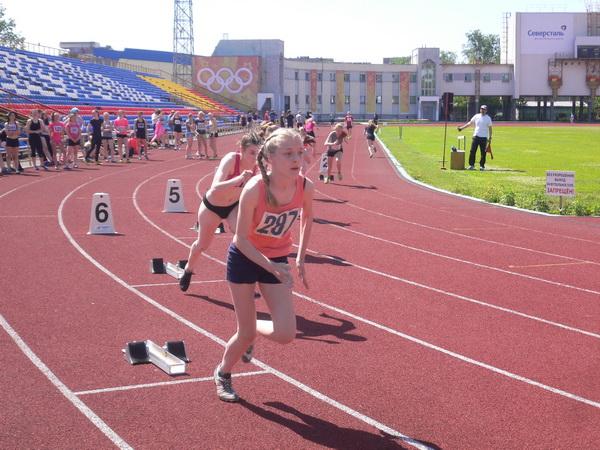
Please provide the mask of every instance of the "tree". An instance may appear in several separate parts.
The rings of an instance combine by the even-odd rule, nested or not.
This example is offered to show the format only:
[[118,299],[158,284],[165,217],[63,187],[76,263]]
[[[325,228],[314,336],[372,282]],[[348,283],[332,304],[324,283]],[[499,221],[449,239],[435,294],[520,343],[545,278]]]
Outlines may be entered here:
[[13,19],[5,18],[5,8],[0,5],[0,45],[13,48],[23,48],[25,39],[21,36],[15,32],[15,23]]
[[389,64],[397,64],[401,65],[406,64],[410,64],[411,62],[411,57],[409,56],[404,56],[402,57],[397,57],[389,58]]
[[442,50],[440,54],[441,64],[456,64],[457,59],[457,55],[455,52]]
[[486,35],[479,30],[475,30],[470,32],[466,33],[467,40],[467,44],[463,45],[463,54],[466,58],[469,64],[498,64],[500,61],[500,39],[498,35],[490,34]]

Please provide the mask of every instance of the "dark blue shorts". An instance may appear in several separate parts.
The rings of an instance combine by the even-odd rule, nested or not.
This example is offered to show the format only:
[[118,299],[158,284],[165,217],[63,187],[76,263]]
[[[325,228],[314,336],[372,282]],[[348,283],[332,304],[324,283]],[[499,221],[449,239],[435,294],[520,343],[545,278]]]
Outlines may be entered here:
[[[227,281],[238,284],[252,284],[256,283],[277,284],[281,283],[277,277],[249,259],[232,243],[229,247],[227,262]],[[271,258],[271,261],[282,263],[287,263],[288,259],[286,255],[282,257]]]

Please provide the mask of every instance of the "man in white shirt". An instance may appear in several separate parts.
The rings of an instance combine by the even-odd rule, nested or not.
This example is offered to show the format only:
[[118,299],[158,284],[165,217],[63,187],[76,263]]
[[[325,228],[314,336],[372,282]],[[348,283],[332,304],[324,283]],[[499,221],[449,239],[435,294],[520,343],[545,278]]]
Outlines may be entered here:
[[469,157],[469,166],[468,170],[474,170],[475,159],[478,146],[480,149],[481,154],[480,163],[480,170],[485,170],[486,152],[488,143],[491,143],[492,137],[492,120],[487,114],[487,105],[481,105],[480,109],[480,113],[473,116],[470,121],[461,126],[458,127],[458,131],[462,131],[465,128],[471,125],[475,126]]

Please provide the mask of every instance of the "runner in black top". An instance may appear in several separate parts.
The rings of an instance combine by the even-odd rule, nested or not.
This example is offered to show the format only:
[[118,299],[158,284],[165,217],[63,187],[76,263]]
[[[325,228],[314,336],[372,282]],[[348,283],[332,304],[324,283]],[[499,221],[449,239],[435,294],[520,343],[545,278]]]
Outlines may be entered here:
[[177,151],[180,150],[180,146],[182,135],[182,120],[178,111],[176,111],[173,116],[170,124],[171,124],[174,133],[175,143],[174,149]]
[[377,150],[374,143],[375,141],[375,134],[379,126],[373,121],[375,120],[370,120],[365,130],[365,134],[367,141],[370,158],[372,158]]
[[146,140],[147,125],[146,121],[143,117],[143,113],[139,111],[138,116],[134,122],[134,126],[135,134],[137,140],[138,146],[138,159],[142,159],[142,151],[146,160],[148,160],[148,153],[147,149]]
[[93,150],[95,162],[98,162],[98,160],[102,143],[102,130],[103,118],[101,118],[97,110],[93,110],[92,113],[93,118],[89,121],[88,128],[88,132],[91,132],[91,145],[87,151],[85,155],[84,161],[87,163],[91,162],[90,156]]

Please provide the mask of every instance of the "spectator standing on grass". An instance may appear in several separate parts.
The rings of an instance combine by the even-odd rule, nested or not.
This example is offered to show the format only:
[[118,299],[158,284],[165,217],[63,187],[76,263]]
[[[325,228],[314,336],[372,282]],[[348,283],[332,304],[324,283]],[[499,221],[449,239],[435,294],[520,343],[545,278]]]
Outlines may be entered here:
[[[300,281],[308,288],[305,272],[304,261],[313,222],[312,203],[314,189],[313,184],[299,173],[304,155],[303,143],[298,131],[280,128],[274,131],[265,141],[256,159],[262,176],[253,178],[241,192],[235,237],[229,247],[227,262],[227,278],[233,301],[237,322],[237,332],[229,339],[221,361],[214,370],[214,379],[219,399],[228,402],[236,402],[240,399],[232,386],[231,371],[240,358],[245,362],[251,362],[254,342],[257,334],[280,344],[292,343],[296,334],[296,319],[292,295],[293,279],[288,257],[292,249],[292,225],[300,218],[300,236],[296,260],[296,265]],[[254,295],[257,282],[271,316],[271,320],[257,320]]]
[[487,145],[492,141],[492,121],[487,112],[487,105],[481,105],[480,109],[480,113],[474,115],[469,122],[457,127],[458,132],[471,125],[475,126],[469,156],[469,165],[468,170],[474,170],[475,160],[478,146],[480,149],[481,154],[480,163],[479,162],[481,171],[485,170],[486,154]]

